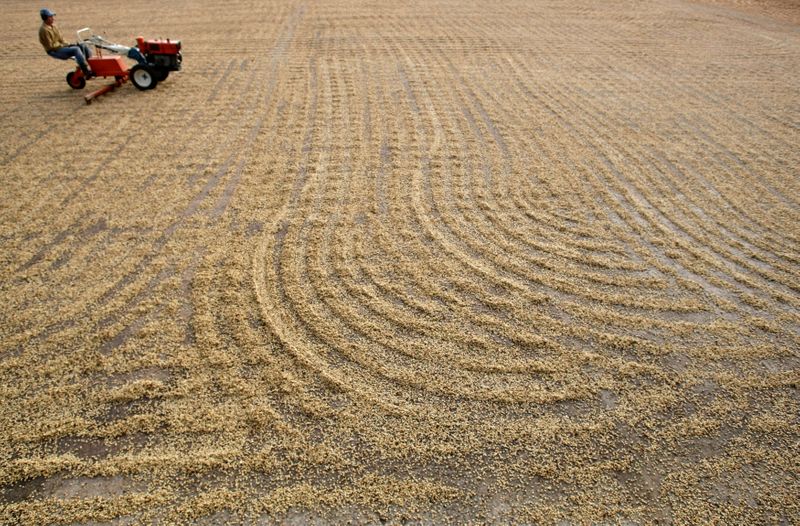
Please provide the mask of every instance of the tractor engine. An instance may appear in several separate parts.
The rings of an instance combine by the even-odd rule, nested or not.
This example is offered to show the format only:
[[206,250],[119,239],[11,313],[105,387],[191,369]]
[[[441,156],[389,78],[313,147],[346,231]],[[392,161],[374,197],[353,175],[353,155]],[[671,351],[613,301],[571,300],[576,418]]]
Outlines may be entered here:
[[145,58],[148,64],[163,72],[176,71],[181,69],[182,56],[180,52],[181,48],[181,44],[180,40],[174,41],[169,39],[163,40],[159,39],[153,40],[146,40],[142,37],[136,37],[137,47]]

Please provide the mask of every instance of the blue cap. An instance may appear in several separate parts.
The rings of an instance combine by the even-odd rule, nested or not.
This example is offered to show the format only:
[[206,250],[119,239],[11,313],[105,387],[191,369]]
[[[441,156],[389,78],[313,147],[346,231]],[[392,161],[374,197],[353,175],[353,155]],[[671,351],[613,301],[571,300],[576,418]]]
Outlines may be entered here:
[[40,15],[42,19],[43,20],[44,20],[49,17],[54,16],[55,16],[55,13],[46,8],[40,10]]

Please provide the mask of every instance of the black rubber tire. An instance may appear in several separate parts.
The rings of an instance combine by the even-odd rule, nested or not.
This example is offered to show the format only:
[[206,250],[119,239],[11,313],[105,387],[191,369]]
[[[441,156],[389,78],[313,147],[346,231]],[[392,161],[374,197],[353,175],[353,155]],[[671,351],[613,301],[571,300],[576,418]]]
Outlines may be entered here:
[[169,75],[170,71],[168,69],[162,68],[155,68],[154,70],[154,74],[158,82],[161,82],[167,79]]
[[76,71],[70,71],[66,76],[66,80],[69,86],[74,89],[82,89],[86,86],[86,81],[85,77],[81,76],[78,78],[75,77],[77,73]]
[[141,64],[137,64],[129,71],[129,78],[135,87],[140,90],[147,90],[154,89],[159,81],[153,69],[149,66]]

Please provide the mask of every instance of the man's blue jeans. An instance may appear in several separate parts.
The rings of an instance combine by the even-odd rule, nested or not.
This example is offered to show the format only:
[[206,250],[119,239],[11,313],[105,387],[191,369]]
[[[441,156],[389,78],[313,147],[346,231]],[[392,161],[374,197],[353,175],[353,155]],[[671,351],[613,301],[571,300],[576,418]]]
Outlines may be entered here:
[[64,60],[74,57],[82,70],[88,71],[88,65],[86,59],[87,58],[92,56],[91,49],[85,44],[82,43],[63,47],[56,50],[48,51],[47,54],[52,57]]

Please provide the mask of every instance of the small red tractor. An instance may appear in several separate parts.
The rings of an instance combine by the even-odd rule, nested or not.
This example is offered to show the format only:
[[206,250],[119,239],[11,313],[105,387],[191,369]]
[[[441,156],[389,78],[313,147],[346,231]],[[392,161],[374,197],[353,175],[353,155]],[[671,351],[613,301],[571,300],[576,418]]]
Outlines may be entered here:
[[[181,47],[181,40],[145,40],[141,37],[136,37],[136,46],[130,47],[108,41],[98,35],[92,34],[90,27],[77,31],[79,41],[95,47],[96,55],[86,59],[95,77],[113,77],[115,82],[85,96],[87,104],[96,97],[112,90],[129,80],[140,90],[149,90],[155,88],[158,82],[165,80],[171,71],[180,71],[182,62]],[[79,67],[68,73],[66,79],[72,89],[84,89],[87,78]],[[130,68],[119,55],[123,55],[138,62]],[[103,50],[111,52],[113,56],[103,56]]]

